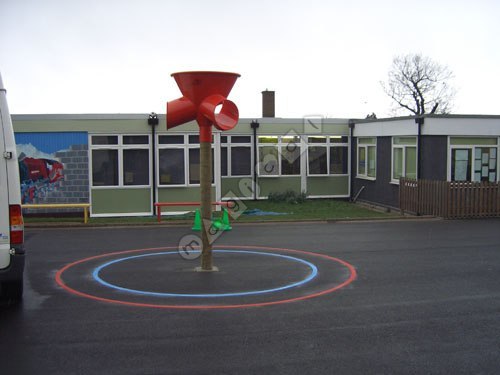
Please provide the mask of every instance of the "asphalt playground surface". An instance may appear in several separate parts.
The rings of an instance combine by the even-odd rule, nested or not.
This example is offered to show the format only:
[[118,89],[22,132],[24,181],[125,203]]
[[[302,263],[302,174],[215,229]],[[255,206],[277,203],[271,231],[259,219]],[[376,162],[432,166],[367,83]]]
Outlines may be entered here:
[[[193,272],[200,260],[186,260],[178,254],[177,246],[183,235],[193,233],[186,227],[149,227],[28,229],[26,233],[27,258],[24,301],[17,306],[0,300],[0,374],[445,374],[498,374],[500,367],[500,220],[449,221],[435,220],[376,221],[374,222],[260,224],[234,225],[232,231],[223,233],[214,245],[214,261],[221,271],[212,273]],[[186,257],[195,257],[196,251],[192,249]]]

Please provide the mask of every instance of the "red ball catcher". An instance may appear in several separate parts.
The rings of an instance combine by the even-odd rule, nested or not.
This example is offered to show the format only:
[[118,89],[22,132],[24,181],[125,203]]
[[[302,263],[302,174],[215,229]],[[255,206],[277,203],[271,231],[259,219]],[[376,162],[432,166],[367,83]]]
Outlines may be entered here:
[[212,251],[209,230],[205,225],[210,225],[212,216],[211,199],[212,164],[211,159],[212,125],[222,131],[230,130],[235,127],[239,118],[238,107],[227,98],[239,75],[235,73],[204,71],[196,71],[192,72],[181,72],[172,74],[183,96],[167,103],[167,113],[166,120],[168,129],[191,121],[196,120],[199,126],[200,142],[200,179],[202,228],[201,271],[213,271]]

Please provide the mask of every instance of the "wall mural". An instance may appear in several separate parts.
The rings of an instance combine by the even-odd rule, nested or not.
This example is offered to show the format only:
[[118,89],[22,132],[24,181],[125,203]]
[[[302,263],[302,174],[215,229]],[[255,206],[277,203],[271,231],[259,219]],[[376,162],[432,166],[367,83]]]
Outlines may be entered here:
[[88,140],[87,133],[81,132],[69,132],[41,133],[36,132],[32,133],[15,133],[20,172],[22,203],[73,203],[88,202]]

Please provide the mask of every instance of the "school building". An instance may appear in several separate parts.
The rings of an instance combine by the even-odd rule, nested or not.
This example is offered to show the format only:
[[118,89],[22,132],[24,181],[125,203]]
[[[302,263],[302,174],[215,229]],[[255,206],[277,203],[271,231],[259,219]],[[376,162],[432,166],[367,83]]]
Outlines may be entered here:
[[[236,127],[228,132],[213,131],[213,200],[233,199],[266,199],[270,193],[291,189],[299,193],[304,191],[309,198],[355,199],[389,207],[398,208],[398,186],[400,177],[455,181],[499,181],[500,116],[462,115],[427,115],[420,117],[403,117],[375,120],[310,117],[291,119],[274,117],[274,102],[271,109],[264,107],[263,116],[255,119],[240,119]],[[154,214],[154,202],[199,201],[199,150],[198,125],[194,122],[166,131],[165,115],[158,115],[159,123],[156,127],[148,122],[149,114],[55,114],[51,115],[12,115],[20,165],[23,203],[91,203],[91,216],[141,216]]]

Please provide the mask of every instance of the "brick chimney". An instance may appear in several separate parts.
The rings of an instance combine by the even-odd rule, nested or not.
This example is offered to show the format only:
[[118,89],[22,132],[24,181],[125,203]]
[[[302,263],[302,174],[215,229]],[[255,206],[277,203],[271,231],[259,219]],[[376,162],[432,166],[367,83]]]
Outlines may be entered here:
[[273,91],[268,91],[267,89],[264,91],[262,91],[262,117],[267,117],[274,118],[275,116],[275,92]]

